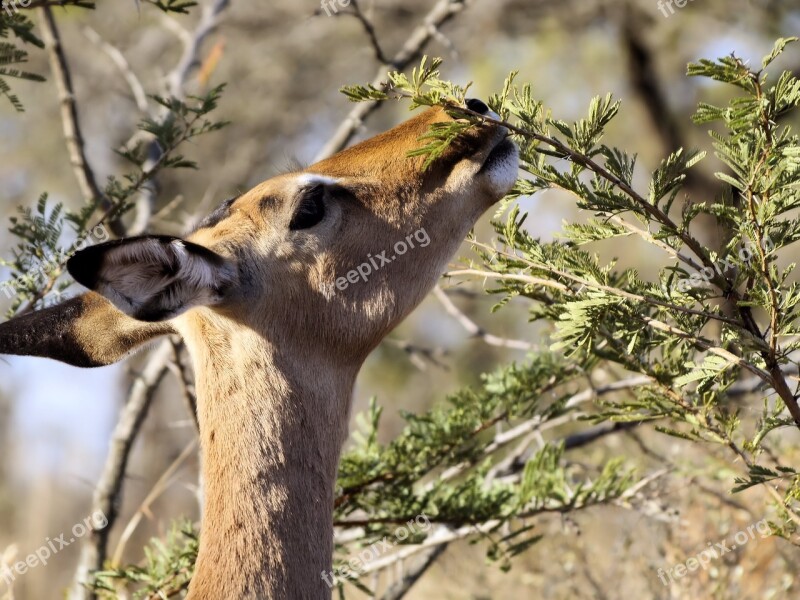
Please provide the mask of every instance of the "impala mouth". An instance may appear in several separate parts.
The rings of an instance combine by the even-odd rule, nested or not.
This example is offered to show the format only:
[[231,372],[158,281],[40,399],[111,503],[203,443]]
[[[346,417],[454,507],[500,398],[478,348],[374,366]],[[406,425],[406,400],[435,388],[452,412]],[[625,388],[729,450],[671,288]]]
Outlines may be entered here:
[[491,186],[501,198],[510,191],[517,179],[519,162],[518,149],[509,136],[505,135],[494,147],[489,154],[480,169],[478,175],[486,178]]
[[500,163],[506,162],[513,157],[516,162],[517,149],[516,145],[511,141],[510,137],[506,136],[496,144],[489,154],[481,167],[480,172],[485,172],[494,169]]

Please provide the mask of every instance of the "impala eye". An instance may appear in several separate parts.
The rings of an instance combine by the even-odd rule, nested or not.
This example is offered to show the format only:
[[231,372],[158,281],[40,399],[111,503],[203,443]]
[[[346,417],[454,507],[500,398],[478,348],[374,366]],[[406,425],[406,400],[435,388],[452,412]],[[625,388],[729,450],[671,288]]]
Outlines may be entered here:
[[303,194],[303,198],[298,208],[289,225],[289,230],[298,230],[307,229],[316,225],[324,218],[325,214],[324,195],[325,197],[325,186],[321,184],[317,184],[307,189]]

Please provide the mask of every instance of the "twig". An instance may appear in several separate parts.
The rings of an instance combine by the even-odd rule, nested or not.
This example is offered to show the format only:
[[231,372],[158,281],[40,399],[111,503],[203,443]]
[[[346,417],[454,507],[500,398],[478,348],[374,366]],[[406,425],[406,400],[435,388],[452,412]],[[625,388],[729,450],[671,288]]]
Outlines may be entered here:
[[[555,275],[572,280],[583,288],[597,289],[630,301],[645,303],[663,308],[722,322],[734,326],[741,326],[738,322],[719,314],[693,309],[679,305],[662,301],[652,297],[636,294],[617,288],[589,281],[566,272],[560,271],[543,264],[531,264],[532,268],[546,270]],[[474,275],[486,278],[503,279],[518,281],[532,285],[554,288],[562,292],[576,293],[575,291],[563,284],[546,279],[520,274],[510,274],[502,272],[488,271],[473,269],[464,269],[447,272],[446,276]],[[499,251],[490,248],[494,253]],[[521,257],[514,256],[517,261]],[[480,246],[481,244],[473,243]]]
[[427,553],[422,562],[416,566],[403,576],[401,580],[397,582],[393,585],[382,595],[380,600],[401,600],[410,590],[413,586],[424,574],[440,557],[445,552],[449,545],[448,543],[444,543],[435,547]]
[[180,383],[183,393],[184,403],[197,432],[200,430],[197,412],[197,400],[195,387],[191,382],[191,375],[190,370],[184,362],[182,358],[183,343],[177,339],[172,338],[170,339],[173,350],[173,361],[168,366]]
[[107,524],[102,530],[94,530],[85,538],[81,551],[78,565],[69,594],[70,600],[86,600],[95,596],[85,586],[90,582],[92,572],[101,569],[106,558],[109,537],[118,516],[124,479],[133,444],[150,406],[156,390],[167,372],[167,365],[172,356],[173,349],[170,341],[163,341],[153,354],[141,374],[135,379],[111,439],[111,446],[99,481],[93,494],[92,513],[101,513],[106,516]]
[[639,236],[650,244],[663,250],[697,271],[701,271],[703,267],[691,258],[658,239],[648,231],[639,228],[624,219],[618,215],[611,215],[610,220],[618,224],[633,233]]
[[434,289],[434,295],[446,311],[449,314],[473,337],[483,340],[486,344],[498,347],[512,348],[517,350],[532,351],[537,348],[532,344],[521,340],[502,338],[494,335],[487,332],[473,321],[456,306],[438,284]]
[[378,61],[382,64],[389,64],[391,61],[384,53],[379,42],[374,26],[370,19],[364,14],[357,0],[351,0],[353,8],[353,12],[348,12],[336,13],[344,15],[349,14],[359,20],[368,36]]
[[184,86],[190,73],[199,63],[198,57],[203,43],[210,34],[214,32],[219,23],[219,15],[230,5],[230,0],[215,0],[209,5],[204,7],[200,21],[193,33],[185,38],[186,42],[184,51],[178,63],[167,77],[167,86],[170,95],[176,98],[182,99],[184,95]]
[[[572,415],[567,414],[549,419],[543,419],[539,414],[505,431],[496,434],[494,438],[472,462],[462,462],[448,468],[434,481],[427,484],[423,489],[429,491],[433,489],[437,483],[451,480],[461,474],[473,464],[479,463],[485,459],[521,437],[534,432],[540,432],[563,424],[572,420]],[[653,383],[652,378],[645,376],[636,376],[606,385],[581,391],[570,397],[564,404],[563,410],[567,411],[594,399],[614,392],[636,388]],[[522,458],[523,452],[518,452],[518,460],[504,460],[489,471],[486,480],[490,481],[501,473],[505,476],[516,472],[523,467],[528,458]],[[480,429],[485,430],[485,426]]]
[[[388,64],[381,65],[372,83],[373,86],[383,89],[386,84],[386,67],[390,66],[394,70],[402,70],[419,55],[441,27],[467,6],[469,0],[440,0],[427,15],[422,24],[415,29],[402,48],[391,60]],[[381,103],[377,101],[369,101],[356,104],[330,139],[315,157],[314,162],[322,160],[331,156],[346,146],[362,123],[364,119],[374,111]]]
[[[582,404],[614,392],[632,389],[652,384],[654,380],[647,376],[636,376],[592,389],[588,389],[573,395],[564,405],[564,410],[572,409]],[[560,418],[543,421],[540,416],[536,416],[503,433],[498,434],[492,442],[485,449],[483,456],[488,456],[524,435],[544,429],[548,426],[561,425]],[[529,458],[524,451],[514,452],[515,458],[503,461],[491,469],[487,476],[489,480],[499,477],[504,477],[522,471]],[[565,444],[571,449],[597,439],[602,436],[597,436],[582,443],[578,438],[565,438]]]
[[448,353],[443,348],[428,348],[417,345],[405,340],[390,338],[386,338],[385,343],[396,347],[407,354],[412,364],[422,371],[426,371],[428,362],[443,370],[449,370],[449,366],[439,359]]
[[[183,99],[185,95],[184,88],[190,74],[200,63],[199,56],[203,43],[218,27],[220,14],[230,5],[230,0],[213,0],[210,4],[204,7],[200,20],[195,30],[190,33],[166,16],[164,20],[178,35],[184,44],[184,50],[178,62],[166,77],[167,94],[177,99]],[[148,186],[144,187],[136,206],[134,219],[129,229],[129,235],[139,235],[145,232],[150,224],[157,198],[156,181],[150,181]],[[151,171],[159,162],[165,151],[152,136],[147,146],[147,162],[142,166],[145,172]]]
[[[38,9],[41,23],[42,35],[47,48],[51,67],[58,91],[61,108],[61,117],[63,129],[71,164],[84,200],[89,205],[95,204],[107,211],[111,209],[112,205],[99,188],[94,173],[87,160],[70,71],[67,59],[62,46],[59,32],[49,6],[44,6]],[[120,220],[116,217],[108,224],[116,236],[125,236],[125,229]]]
[[84,26],[82,30],[85,36],[94,44],[104,51],[109,57],[118,69],[128,85],[138,109],[145,115],[149,114],[149,107],[147,97],[142,84],[122,52],[117,48],[103,39],[98,32],[89,26]]
[[164,472],[154,485],[124,529],[121,535],[111,559],[112,568],[118,568],[121,562],[125,547],[141,521],[145,514],[150,512],[150,506],[165,492],[172,477],[177,471],[186,459],[194,453],[197,443],[197,439],[189,443]]

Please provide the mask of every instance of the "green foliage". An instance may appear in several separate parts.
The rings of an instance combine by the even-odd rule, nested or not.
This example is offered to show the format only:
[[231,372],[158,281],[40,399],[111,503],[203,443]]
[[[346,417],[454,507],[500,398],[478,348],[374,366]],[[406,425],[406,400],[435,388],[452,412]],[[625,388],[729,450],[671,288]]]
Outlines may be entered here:
[[[32,45],[40,49],[44,49],[44,44],[34,31],[34,23],[27,13],[34,7],[23,7],[18,1],[12,5],[12,0],[4,0],[10,6],[6,9],[0,5],[0,97],[5,97],[19,113],[25,110],[23,104],[11,90],[11,86],[7,79],[12,78],[37,82],[46,80],[42,75],[22,70],[14,66],[28,63],[28,52],[23,45]],[[146,0],[146,4],[150,4],[167,13],[187,14],[190,8],[196,6],[197,2],[190,0]],[[59,6],[65,8],[96,9],[95,0],[59,0]]]
[[[443,59],[435,58],[428,63],[428,57],[423,57],[419,68],[414,68],[410,78],[400,72],[389,73],[389,82],[384,90],[370,86],[344,86],[341,91],[353,102],[369,100],[387,100],[391,98],[410,98],[412,109],[422,106],[433,106],[440,105],[448,108],[452,106],[463,106],[470,84],[463,87],[441,80],[439,68]],[[427,169],[433,161],[437,159],[455,139],[469,127],[469,122],[437,123],[429,133],[423,136],[420,140],[427,142],[425,146],[412,152],[409,156],[426,156],[422,169]]]
[[141,566],[128,566],[123,568],[107,570],[97,573],[91,587],[99,598],[115,599],[120,597],[118,591],[121,584],[132,594],[131,598],[172,597],[187,587],[193,573],[199,544],[197,532],[189,521],[173,524],[165,540],[153,539],[144,550],[145,561]]
[[[717,445],[731,452],[747,472],[733,482],[733,492],[780,481],[784,501],[775,506],[779,516],[797,518],[797,474],[771,450],[774,433],[785,427],[800,427],[797,378],[797,362],[800,292],[792,263],[779,268],[779,259],[800,237],[797,210],[800,206],[800,140],[787,123],[800,104],[800,81],[789,72],[771,75],[766,70],[795,38],[779,40],[758,71],[734,55],[689,65],[688,75],[709,78],[731,88],[732,98],[725,107],[701,102],[694,119],[697,124],[713,124],[712,147],[727,169],[715,175],[727,188],[718,198],[699,203],[687,199],[686,176],[705,156],[703,151],[677,149],[647,176],[646,192],[635,189],[646,175],[638,171],[635,155],[603,144],[604,131],[621,108],[610,96],[592,100],[586,117],[572,124],[553,117],[526,85],[517,85],[515,72],[489,103],[500,119],[481,116],[465,108],[460,88],[439,79],[439,61],[425,61],[410,80],[394,73],[380,94],[382,99],[406,98],[414,106],[441,105],[460,120],[434,125],[415,154],[426,154],[433,163],[467,123],[494,122],[505,125],[519,144],[524,174],[509,199],[552,188],[568,191],[593,218],[565,225],[560,241],[545,243],[533,237],[525,227],[526,216],[514,207],[505,220],[494,223],[498,241],[492,246],[473,242],[480,259],[467,266],[490,277],[503,308],[512,297],[530,300],[531,317],[551,332],[552,350],[563,356],[562,369],[576,368],[588,373],[592,360],[595,368],[645,376],[650,384],[638,386],[626,398],[598,399],[591,421],[653,422],[656,430],[691,442]],[[621,270],[592,250],[599,242],[629,235],[664,255],[666,263],[655,281],[644,281],[635,270]],[[701,217],[728,234],[720,248],[707,248],[694,235]],[[744,419],[742,400],[752,397],[760,386],[768,388],[758,420]],[[375,88],[349,87],[346,94],[354,100],[378,99]],[[774,533],[788,537],[794,529],[774,522]],[[490,507],[498,517],[504,505],[499,502]]]
[[24,303],[40,298],[45,294],[55,291],[55,299],[68,285],[63,282],[54,288],[54,284],[60,278],[67,253],[59,244],[65,225],[63,205],[58,204],[48,211],[47,194],[41,194],[35,209],[19,208],[19,217],[12,217],[10,232],[20,240],[12,251],[13,259],[0,259],[0,265],[10,267],[13,279],[0,285],[0,290],[5,296],[14,298],[12,310]]
[[159,172],[166,169],[197,168],[196,164],[177,152],[178,148],[186,142],[223,128],[229,122],[209,120],[208,116],[217,106],[225,85],[220,85],[203,96],[189,96],[187,101],[152,96],[166,111],[157,120],[146,118],[139,125],[139,129],[151,135],[160,150],[160,155],[155,164],[145,167],[148,159],[146,149],[149,143],[139,142],[132,147],[119,150],[118,154],[133,165],[135,171],[125,174],[121,180],[114,177],[110,177],[101,199],[95,204],[89,204],[73,219],[78,228],[85,228],[94,212],[99,208],[104,200],[110,204],[103,214],[101,222],[116,218],[133,207],[131,200],[138,191]]
[[[31,81],[45,81],[43,76],[15,68],[15,65],[25,64],[28,59],[28,51],[18,46],[20,44],[32,45],[38,48],[43,48],[44,44],[33,32],[34,23],[27,17],[18,11],[10,15],[4,10],[0,10],[0,95],[7,99],[17,111],[21,112],[25,109],[18,97],[12,93],[8,78],[14,78]],[[12,34],[15,41],[8,41]]]
[[145,0],[149,3],[165,12],[172,12],[182,14],[188,14],[190,8],[197,6],[197,2],[192,0]]
[[132,170],[119,177],[110,176],[100,197],[86,203],[75,211],[65,211],[60,204],[48,210],[46,193],[40,197],[36,210],[21,209],[19,217],[12,218],[11,233],[19,239],[12,260],[0,260],[0,264],[11,268],[11,278],[0,286],[0,292],[13,299],[9,315],[16,314],[23,306],[26,311],[45,303],[56,302],[71,282],[61,279],[64,271],[63,266],[75,247],[64,248],[60,245],[65,224],[69,224],[77,240],[84,240],[132,207],[136,194],[159,173],[168,169],[196,168],[196,164],[179,153],[179,149],[188,142],[224,127],[228,122],[212,120],[209,114],[217,108],[224,86],[218,86],[203,96],[189,96],[186,101],[155,96],[155,100],[166,110],[158,119],[144,119],[139,125],[139,129],[151,135],[160,150],[159,158],[149,164],[144,142],[118,151],[119,155],[132,165]]

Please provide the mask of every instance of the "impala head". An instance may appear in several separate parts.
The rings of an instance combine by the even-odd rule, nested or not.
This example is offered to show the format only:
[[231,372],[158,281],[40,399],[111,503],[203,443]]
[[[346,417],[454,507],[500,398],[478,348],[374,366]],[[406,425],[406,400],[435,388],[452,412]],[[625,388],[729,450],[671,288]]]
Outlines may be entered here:
[[[162,236],[148,236],[104,243],[79,252],[67,264],[75,280],[99,294],[132,319],[115,319],[106,311],[98,312],[105,303],[92,294],[25,319],[58,323],[59,339],[18,339],[22,351],[84,366],[106,364],[121,357],[146,338],[174,329],[189,338],[230,322],[248,328],[282,345],[307,344],[296,350],[338,352],[349,358],[362,358],[423,299],[480,215],[510,190],[517,174],[517,153],[504,128],[482,124],[461,137],[425,171],[421,167],[423,159],[406,157],[432,123],[452,120],[442,109],[431,109],[401,125],[301,171],[275,177],[222,204],[184,240]],[[471,107],[489,111],[481,101],[471,101]],[[31,335],[30,322],[19,335]],[[2,352],[16,352],[0,341]]]

